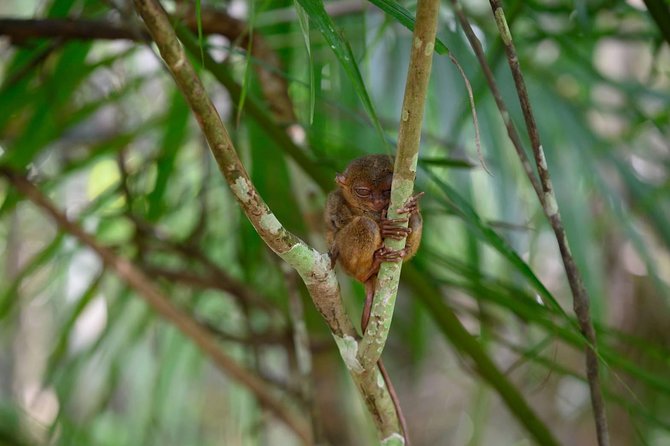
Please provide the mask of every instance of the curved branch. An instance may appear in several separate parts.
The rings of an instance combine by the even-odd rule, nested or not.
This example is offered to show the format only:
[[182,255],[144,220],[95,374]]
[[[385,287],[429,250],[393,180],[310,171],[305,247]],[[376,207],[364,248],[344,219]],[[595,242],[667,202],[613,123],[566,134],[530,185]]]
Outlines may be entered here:
[[327,255],[317,252],[284,228],[257,192],[235,151],[231,140],[215,108],[194,69],[188,60],[166,13],[156,0],[136,0],[135,4],[171,73],[197,119],[220,169],[238,202],[257,232],[268,246],[300,274],[308,288],[320,312],[326,319],[334,333],[341,336],[355,333],[353,326],[346,316],[339,295],[339,287]]
[[[417,7],[415,27],[413,34],[412,47],[399,128],[397,152],[395,162],[390,204],[388,214],[389,218],[397,218],[401,217],[396,211],[411,197],[415,180],[422,125],[434,50],[439,9],[440,4],[439,0],[420,0]],[[363,368],[367,370],[375,366],[380,357],[388,336],[396,298],[402,263],[383,263],[378,275],[370,318],[368,326],[359,346],[358,357]],[[394,240],[386,239],[385,246],[395,250],[404,249],[405,240]]]

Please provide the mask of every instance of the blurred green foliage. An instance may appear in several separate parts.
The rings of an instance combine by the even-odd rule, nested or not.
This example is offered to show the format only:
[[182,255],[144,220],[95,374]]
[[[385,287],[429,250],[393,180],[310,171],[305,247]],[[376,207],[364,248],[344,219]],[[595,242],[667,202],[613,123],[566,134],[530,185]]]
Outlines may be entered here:
[[[332,445],[362,444],[375,436],[318,313],[239,211],[186,105],[157,56],[147,44],[129,40],[35,38],[10,40],[0,27],[0,163],[24,172],[73,220],[151,276],[174,302],[221,339],[221,348],[274,387],[286,403],[314,416]],[[445,55],[435,55],[417,188],[427,192],[422,207],[426,223],[422,249],[405,273],[386,356],[416,444],[521,444],[531,437],[522,426],[519,406],[504,395],[521,395],[562,444],[595,444],[582,355],[584,344],[573,315],[571,297],[554,237],[512,148],[481,71],[449,7],[443,6],[438,38],[459,61],[472,84],[489,176],[478,163],[467,93],[461,75]],[[669,9],[662,1],[558,1],[505,2],[572,251],[589,291],[598,338],[613,445],[662,445],[670,442],[670,300],[670,47],[658,29]],[[296,444],[296,438],[259,406],[250,393],[213,368],[205,356],[175,329],[159,319],[124,284],[6,183],[0,180],[0,230],[2,247],[0,291],[0,444],[125,445]],[[213,7],[243,15],[251,6],[241,1],[197,2],[197,31],[178,30],[213,99],[258,190],[287,228],[323,251],[321,216],[324,199],[336,172],[361,154],[393,150],[411,40],[412,2],[330,2],[267,0],[254,5],[253,31],[282,64],[269,63],[258,44],[211,34],[201,19]],[[0,5],[0,18],[71,18],[135,24],[129,3],[94,0],[51,0],[44,2],[10,1]],[[487,2],[467,2],[466,12],[479,35],[519,134],[525,135],[519,103]],[[300,386],[287,299],[294,291],[302,294],[314,357],[312,385],[316,411],[295,394]],[[275,113],[280,96],[267,93],[259,73],[264,70],[284,81],[296,122],[283,122]],[[360,315],[362,288],[342,276],[343,298],[354,321]],[[482,371],[478,357],[504,373]],[[289,138],[286,131],[304,133],[304,142]],[[164,2],[172,13],[179,2]]]

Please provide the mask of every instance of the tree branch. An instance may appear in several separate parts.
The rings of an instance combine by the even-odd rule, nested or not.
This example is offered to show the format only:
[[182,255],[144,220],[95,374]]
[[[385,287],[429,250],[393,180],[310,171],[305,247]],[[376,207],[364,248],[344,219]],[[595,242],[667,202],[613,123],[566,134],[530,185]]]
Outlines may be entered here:
[[77,19],[22,19],[0,18],[0,35],[8,36],[13,44],[21,44],[28,40],[36,38],[58,38],[64,40],[89,40],[93,39],[116,40],[136,40],[140,37],[148,38],[148,34],[135,34],[127,26],[112,23],[108,21]]
[[556,237],[564,266],[573,297],[573,307],[582,333],[587,340],[586,355],[586,369],[590,390],[591,400],[595,421],[597,438],[599,446],[609,446],[609,436],[602,392],[600,386],[599,369],[596,335],[591,319],[589,305],[589,297],[576,264],[572,256],[561,218],[551,179],[536,123],[515,48],[505,15],[499,0],[489,0],[507,56],[508,61],[514,80],[534,155],[536,165],[539,175],[543,194],[538,196],[545,214],[551,225]]
[[266,244],[278,255],[298,272],[306,286],[315,305],[329,326],[346,364],[376,424],[380,437],[385,439],[397,434],[400,430],[392,401],[385,386],[378,384],[384,381],[376,367],[366,370],[362,368],[356,355],[357,349],[356,332],[343,307],[339,292],[339,285],[327,254],[316,251],[284,228],[259,195],[238,158],[228,134],[193,67],[186,56],[167,15],[157,0],[135,0],[135,7],[143,19],[178,87],[182,93],[199,123],[222,173],[247,217]]
[[328,256],[315,251],[283,227],[257,192],[238,157],[228,134],[216,110],[177,38],[167,15],[158,2],[154,0],[136,0],[135,3],[177,84],[195,115],[206,137],[221,172],[230,186],[235,197],[257,232],[270,248],[299,272],[308,286],[317,306],[337,335],[355,332],[346,315],[340,301],[338,284]]
[[19,192],[52,217],[60,229],[70,234],[97,254],[101,259],[106,267],[113,271],[153,308],[158,314],[171,323],[196,344],[213,362],[221,370],[251,391],[261,404],[274,413],[277,418],[283,421],[305,442],[309,442],[311,435],[308,426],[296,415],[294,411],[279,401],[265,384],[252,373],[240,366],[236,362],[221,351],[214,336],[174,305],[158,288],[154,283],[131,262],[98,243],[96,239],[75,223],[71,221],[48,200],[33,184],[23,177],[6,168],[0,168],[0,174],[7,178]]
[[[218,34],[227,38],[230,42],[245,50],[249,47],[249,39],[253,39],[251,50],[252,55],[263,63],[254,65],[262,92],[269,105],[275,120],[283,125],[295,122],[296,120],[288,93],[288,86],[284,77],[276,73],[282,71],[280,58],[258,33],[249,36],[247,23],[231,16],[222,10],[205,6],[202,11],[202,30],[204,35]],[[35,38],[54,38],[60,41],[75,40],[150,40],[149,34],[144,31],[139,31],[126,24],[116,23],[107,20],[63,19],[22,19],[0,18],[0,35],[8,36],[11,42],[18,45]],[[197,31],[197,22],[194,8],[189,7],[177,12],[177,17],[181,19],[191,31]]]
[[[412,195],[414,185],[425,105],[432,64],[440,1],[436,0],[419,0],[417,8],[415,25],[399,129],[397,150],[388,216],[392,219],[402,217],[396,212]],[[380,357],[388,336],[396,298],[402,263],[384,263],[381,267],[377,279],[369,323],[359,346],[358,357],[365,370],[375,367]],[[385,239],[385,246],[395,250],[403,249],[406,241]]]

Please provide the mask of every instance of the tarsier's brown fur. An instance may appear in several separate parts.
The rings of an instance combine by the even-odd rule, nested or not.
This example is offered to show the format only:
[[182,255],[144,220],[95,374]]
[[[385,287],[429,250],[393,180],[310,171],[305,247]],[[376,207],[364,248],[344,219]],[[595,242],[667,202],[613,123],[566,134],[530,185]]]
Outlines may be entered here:
[[[422,231],[422,219],[418,205],[418,199],[422,193],[410,198],[398,212],[406,217],[392,220],[386,218],[390,199],[390,192],[393,175],[394,161],[392,157],[387,155],[368,155],[352,161],[342,174],[336,176],[338,188],[329,194],[326,206],[325,215],[329,251],[333,262],[338,261],[346,273],[365,285],[366,299],[361,324],[364,333],[368,324],[373,297],[376,277],[382,262],[406,261],[414,256],[419,247]],[[406,425],[394,390],[380,359],[379,368],[385,379],[396,408],[407,444],[409,444]],[[403,250],[395,251],[383,247],[383,238],[406,239],[406,245]],[[405,222],[409,223],[406,228],[400,224]]]

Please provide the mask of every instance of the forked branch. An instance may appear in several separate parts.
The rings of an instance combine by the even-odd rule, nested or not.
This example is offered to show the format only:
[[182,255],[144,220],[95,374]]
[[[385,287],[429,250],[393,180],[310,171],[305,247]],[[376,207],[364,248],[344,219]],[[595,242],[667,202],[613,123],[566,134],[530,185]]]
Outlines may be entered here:
[[237,155],[227,132],[202,83],[187,57],[166,13],[157,0],[135,0],[136,9],[142,17],[168,68],[198,121],[221,171],[247,217],[263,240],[270,248],[299,273],[318,309],[330,327],[344,360],[376,423],[380,438],[394,440],[399,437],[398,420],[387,388],[379,383],[383,381],[376,367],[363,369],[357,356],[358,346],[355,329],[346,314],[340,296],[338,283],[327,254],[318,252],[286,230],[270,210],[255,189]]

